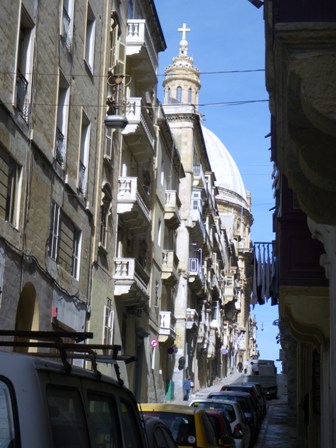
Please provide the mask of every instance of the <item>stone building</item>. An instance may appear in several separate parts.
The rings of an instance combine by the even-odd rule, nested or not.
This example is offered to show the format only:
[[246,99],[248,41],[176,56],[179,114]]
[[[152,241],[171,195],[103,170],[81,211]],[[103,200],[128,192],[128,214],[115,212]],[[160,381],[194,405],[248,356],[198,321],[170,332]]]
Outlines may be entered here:
[[85,330],[90,306],[92,235],[95,227],[93,217],[97,202],[95,192],[96,173],[100,152],[104,111],[99,102],[104,92],[105,36],[109,22],[104,4],[98,0],[78,3],[74,9],[74,1],[50,2],[7,0],[1,3],[1,49],[2,63],[0,93],[0,178],[0,282],[1,294],[0,325],[1,329],[32,330]]
[[193,65],[193,58],[188,55],[188,42],[185,34],[190,31],[183,23],[179,53],[165,70],[164,89],[164,110],[182,160],[185,174],[180,183],[181,223],[177,230],[177,251],[180,272],[175,305],[176,331],[176,355],[174,375],[175,400],[182,396],[182,383],[185,376],[189,375],[194,379],[195,389],[205,387],[216,378],[224,376],[241,362],[245,362],[249,353],[249,293],[251,289],[251,274],[246,266],[251,263],[250,228],[252,221],[250,196],[245,190],[238,168],[226,148],[212,132],[203,126],[198,107],[198,97],[201,84],[199,70]]
[[[185,26],[178,56],[166,71],[164,105],[157,100],[158,54],[166,49],[166,44],[153,0],[106,1],[94,0],[83,1],[65,0],[54,2],[31,0],[6,0],[0,4],[2,68],[0,90],[0,328],[12,330],[42,330],[91,331],[94,344],[120,344],[123,354],[135,355],[136,362],[120,365],[122,379],[140,401],[180,400],[184,375],[191,374],[197,389],[226,374],[250,355],[251,324],[248,315],[250,279],[246,266],[250,252],[249,231],[252,223],[249,195],[245,190],[238,170],[227,150],[203,124],[197,106],[201,75],[188,54]],[[99,365],[101,372],[115,376],[114,365],[107,363]],[[219,157],[223,173],[214,168]]]
[[266,82],[270,97],[272,158],[275,164],[274,177],[276,205],[274,217],[276,236],[276,253],[279,264],[279,324],[284,368],[288,376],[288,394],[291,411],[296,416],[299,439],[299,447],[334,447],[336,443],[335,413],[336,409],[335,363],[336,357],[335,318],[335,227],[336,219],[335,206],[335,121],[336,89],[335,82],[336,60],[335,44],[336,32],[336,6],[334,1],[325,0],[320,2],[284,0],[264,1],[266,34]]

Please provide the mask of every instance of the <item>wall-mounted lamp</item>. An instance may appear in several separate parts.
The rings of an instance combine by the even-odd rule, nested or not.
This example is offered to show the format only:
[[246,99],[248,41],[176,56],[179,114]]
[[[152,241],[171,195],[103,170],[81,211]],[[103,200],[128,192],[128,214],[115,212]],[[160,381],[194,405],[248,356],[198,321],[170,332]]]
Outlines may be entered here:
[[128,122],[126,116],[122,114],[123,110],[123,103],[122,99],[123,87],[123,83],[124,75],[113,75],[109,70],[108,83],[111,88],[111,95],[107,97],[106,103],[108,107],[104,122],[105,122],[106,127],[116,129],[123,129],[127,126]]
[[260,7],[264,5],[264,2],[260,0],[247,0],[257,8],[259,9]]

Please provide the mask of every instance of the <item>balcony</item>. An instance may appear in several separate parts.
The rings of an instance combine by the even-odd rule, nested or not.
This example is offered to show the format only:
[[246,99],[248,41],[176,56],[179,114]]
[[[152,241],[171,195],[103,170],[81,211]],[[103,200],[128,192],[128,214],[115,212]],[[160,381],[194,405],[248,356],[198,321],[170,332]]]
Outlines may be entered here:
[[176,320],[174,316],[171,311],[160,311],[160,321],[159,338],[159,342],[165,342],[169,339],[175,340],[176,338],[175,326]]
[[189,285],[196,295],[200,295],[202,293],[204,286],[204,276],[203,272],[202,267],[198,258],[189,258]]
[[162,271],[161,276],[162,280],[165,284],[172,285],[176,284],[178,280],[178,271],[177,269],[179,260],[175,252],[176,251],[168,250],[163,250],[162,257],[163,255],[162,264]]
[[202,246],[203,245],[205,240],[206,240],[206,233],[205,226],[203,221],[202,210],[200,206],[195,206],[190,210],[189,232],[192,239],[198,246]]
[[126,53],[128,65],[130,65],[129,69],[133,76],[142,84],[143,90],[149,90],[156,82],[156,72],[158,65],[158,58],[152,38],[147,26],[145,19],[129,19],[127,22],[126,49]]
[[199,324],[198,318],[198,314],[196,310],[195,309],[187,308],[186,311],[186,329],[191,329],[195,326],[198,327],[198,322]]
[[166,224],[169,228],[173,230],[178,228],[180,224],[180,217],[179,210],[181,206],[181,202],[177,193],[175,190],[166,190],[165,194],[164,217]]
[[125,111],[128,124],[122,132],[123,137],[126,141],[129,148],[135,158],[139,162],[154,157],[155,139],[155,132],[152,120],[141,97],[128,97],[126,101]]
[[129,229],[136,229],[143,230],[147,229],[151,221],[151,216],[149,198],[141,184],[140,180],[136,177],[119,177],[117,201],[117,213],[122,216],[123,222],[127,225]]
[[116,299],[120,298],[125,306],[143,306],[149,299],[148,287],[149,281],[149,275],[144,270],[137,260],[133,258],[114,258],[114,295]]
[[216,274],[213,274],[211,280],[211,287],[213,294],[214,298],[219,298],[221,293],[220,282],[219,284],[218,278]]
[[206,345],[208,340],[208,329],[207,325],[203,322],[200,322],[199,325],[198,329],[197,342],[198,344],[202,344]]

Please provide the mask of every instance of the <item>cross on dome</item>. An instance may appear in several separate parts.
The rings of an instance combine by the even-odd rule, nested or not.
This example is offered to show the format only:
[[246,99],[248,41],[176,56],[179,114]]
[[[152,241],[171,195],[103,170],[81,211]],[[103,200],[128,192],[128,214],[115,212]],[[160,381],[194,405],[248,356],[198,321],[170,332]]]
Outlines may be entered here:
[[186,32],[190,32],[192,30],[189,28],[187,28],[185,23],[184,22],[182,28],[178,28],[178,31],[181,32],[182,32],[182,40],[186,40]]
[[182,28],[178,28],[178,32],[182,32],[182,39],[180,42],[180,55],[187,55],[188,49],[188,43],[186,39],[186,33],[191,31],[191,29],[186,27],[186,25],[184,22]]

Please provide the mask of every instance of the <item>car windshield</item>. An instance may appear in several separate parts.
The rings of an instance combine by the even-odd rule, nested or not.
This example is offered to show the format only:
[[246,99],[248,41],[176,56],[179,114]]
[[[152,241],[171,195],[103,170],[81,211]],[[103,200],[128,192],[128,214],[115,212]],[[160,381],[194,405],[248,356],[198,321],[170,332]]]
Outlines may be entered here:
[[228,403],[214,402],[193,402],[193,406],[198,408],[211,409],[219,409],[224,411],[226,417],[229,422],[230,423],[236,419],[235,413],[234,409],[232,405]]
[[177,445],[181,445],[186,446],[195,447],[196,439],[196,435],[195,424],[193,415],[186,415],[178,413],[169,412],[151,411],[143,411],[143,415],[148,415],[160,418],[166,425],[170,430]]

